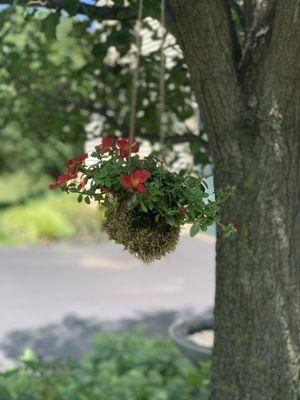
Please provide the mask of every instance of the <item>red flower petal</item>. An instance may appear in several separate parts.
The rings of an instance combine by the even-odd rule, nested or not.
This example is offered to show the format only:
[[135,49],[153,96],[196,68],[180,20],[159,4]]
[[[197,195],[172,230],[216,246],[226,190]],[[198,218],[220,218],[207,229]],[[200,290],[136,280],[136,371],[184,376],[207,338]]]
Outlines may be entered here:
[[127,157],[130,153],[137,153],[139,150],[139,146],[135,144],[136,140],[135,138],[120,138],[117,143],[118,149],[119,147],[119,152],[121,157]]
[[141,169],[137,169],[131,176],[132,176],[132,179],[136,179],[139,180],[139,183],[143,183],[147,181],[150,178],[151,174],[149,171],[146,171]]
[[109,151],[111,148],[114,142],[113,138],[107,136],[102,138],[102,150],[104,153]]
[[147,171],[143,171],[143,178],[142,176],[143,182],[146,182],[151,176],[152,175],[151,172]]
[[56,183],[53,183],[49,184],[49,189],[52,190],[56,189],[58,186],[58,184]]
[[66,181],[66,175],[60,175],[57,180],[57,184],[58,186],[62,186]]
[[83,163],[88,156],[88,154],[86,153],[82,155],[73,160],[69,160],[67,161],[68,171],[73,174],[76,172],[78,166],[83,164]]
[[121,178],[121,182],[124,187],[127,188],[133,188],[133,184],[131,178],[131,176],[122,176]]
[[147,191],[147,190],[143,183],[140,183],[137,187],[138,192],[141,193],[146,193]]
[[84,153],[84,154],[78,157],[75,161],[77,165],[78,167],[78,165],[82,165],[86,158],[88,158],[88,154],[86,153]]
[[69,160],[67,161],[68,169],[71,173],[74,173],[76,171],[77,167],[77,163],[73,160]]
[[136,145],[132,147],[131,150],[132,153],[137,153],[139,151],[139,147],[140,146]]
[[119,138],[117,144],[119,148],[121,148],[128,145],[128,139],[126,138]]
[[123,148],[119,150],[119,153],[121,157],[127,157],[129,155],[129,151]]
[[73,174],[69,172],[64,176],[66,182],[70,180],[76,179],[76,175]]

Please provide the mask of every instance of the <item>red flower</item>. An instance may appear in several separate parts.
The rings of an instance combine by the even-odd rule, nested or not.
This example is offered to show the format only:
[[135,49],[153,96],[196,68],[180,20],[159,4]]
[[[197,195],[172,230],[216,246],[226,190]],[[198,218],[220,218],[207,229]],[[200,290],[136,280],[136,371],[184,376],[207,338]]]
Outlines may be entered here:
[[121,157],[125,157],[129,156],[130,150],[131,148],[131,153],[136,153],[139,151],[139,147],[136,142],[135,138],[130,139],[126,138],[120,138],[117,143],[117,145],[119,149],[119,153]]
[[72,174],[74,174],[76,171],[79,165],[82,165],[87,157],[88,157],[88,154],[86,153],[74,159],[70,160],[67,161],[68,171]]
[[74,175],[70,172],[68,172],[68,173],[64,175],[60,175],[58,178],[56,183],[53,183],[49,185],[49,189],[53,190],[59,187],[65,186],[69,180],[71,180],[76,179],[76,175]]
[[102,138],[102,144],[100,146],[96,146],[96,151],[102,151],[104,153],[109,152],[111,149],[114,143],[114,139],[110,137],[106,136]]
[[147,190],[144,184],[151,176],[151,172],[140,169],[137,169],[135,172],[130,175],[124,176],[121,177],[121,181],[122,185],[126,188],[137,189],[138,192],[143,193],[147,192]]

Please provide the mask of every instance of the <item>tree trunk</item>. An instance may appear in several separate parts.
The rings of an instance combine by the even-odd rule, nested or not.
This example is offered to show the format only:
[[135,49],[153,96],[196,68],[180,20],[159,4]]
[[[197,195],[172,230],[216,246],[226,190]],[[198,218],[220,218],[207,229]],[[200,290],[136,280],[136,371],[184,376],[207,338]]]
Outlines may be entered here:
[[215,318],[215,342],[213,360],[212,400],[296,400],[300,366],[300,153],[300,66],[298,57],[300,50],[300,2],[289,0],[244,0],[246,16],[246,40],[240,53],[237,48],[237,38],[226,0],[169,0],[168,4],[174,18],[173,28],[184,54],[190,72],[192,84],[207,131],[215,168],[216,192],[232,185],[236,187],[236,193],[222,208],[222,223],[236,223],[239,231],[228,238],[218,231]]
[[252,151],[246,151],[241,170],[226,171],[225,165],[219,165],[215,171],[216,191],[227,185],[236,185],[236,194],[224,205],[222,219],[227,222],[235,222],[238,232],[228,238],[223,237],[222,232],[218,232],[217,249],[217,275],[215,313],[215,338],[212,395],[212,400],[293,400],[297,398],[297,383],[299,378],[300,348],[300,218],[299,208],[300,200],[300,166],[298,161],[299,146],[289,150],[288,146],[277,147],[276,143],[260,141],[256,154]]

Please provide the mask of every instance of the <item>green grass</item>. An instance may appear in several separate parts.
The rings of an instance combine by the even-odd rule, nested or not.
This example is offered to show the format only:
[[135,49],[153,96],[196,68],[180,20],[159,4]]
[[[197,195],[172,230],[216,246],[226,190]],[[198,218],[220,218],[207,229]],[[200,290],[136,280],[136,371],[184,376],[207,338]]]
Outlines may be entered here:
[[103,219],[103,213],[96,207],[83,204],[78,204],[75,196],[58,193],[50,193],[38,200],[32,200],[23,205],[8,208],[0,212],[0,245],[12,245],[27,244],[31,245],[38,244],[47,243],[59,240],[67,240],[73,238],[79,238],[83,239],[97,236],[101,231],[101,223]]

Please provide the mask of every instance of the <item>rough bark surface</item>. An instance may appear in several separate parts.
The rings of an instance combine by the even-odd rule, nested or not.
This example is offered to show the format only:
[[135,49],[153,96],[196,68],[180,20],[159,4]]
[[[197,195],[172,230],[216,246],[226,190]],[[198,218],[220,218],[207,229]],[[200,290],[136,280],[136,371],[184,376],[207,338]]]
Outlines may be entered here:
[[217,249],[217,271],[215,317],[215,341],[213,371],[212,400],[296,400],[300,366],[300,123],[300,0],[244,0],[246,33],[239,60],[228,6],[226,0],[169,0],[168,4],[174,16],[177,35],[189,67],[192,83],[207,130],[215,167],[216,190],[232,185],[236,186],[236,194],[223,207],[223,222],[237,222],[239,229],[237,233],[229,238],[224,238],[222,232],[218,232]]

